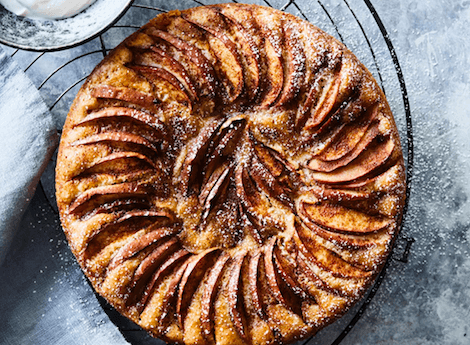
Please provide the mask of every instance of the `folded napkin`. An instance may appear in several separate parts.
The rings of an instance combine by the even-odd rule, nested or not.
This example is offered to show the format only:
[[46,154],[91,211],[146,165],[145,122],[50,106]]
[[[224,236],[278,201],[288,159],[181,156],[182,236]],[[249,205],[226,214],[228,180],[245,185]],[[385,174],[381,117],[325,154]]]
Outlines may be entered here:
[[29,79],[11,58],[0,48],[0,265],[1,265],[15,231],[20,230],[18,227],[23,214],[30,200],[34,194],[37,184],[52,155],[57,144],[57,132],[52,116],[37,90]]
[[39,180],[57,146],[58,136],[52,116],[35,87],[19,67],[0,47],[0,326],[0,344],[13,344],[34,345],[38,344],[73,345],[77,344],[98,345],[106,344],[121,345],[129,344],[103,310],[67,246],[56,215],[49,206],[43,193],[34,193]]

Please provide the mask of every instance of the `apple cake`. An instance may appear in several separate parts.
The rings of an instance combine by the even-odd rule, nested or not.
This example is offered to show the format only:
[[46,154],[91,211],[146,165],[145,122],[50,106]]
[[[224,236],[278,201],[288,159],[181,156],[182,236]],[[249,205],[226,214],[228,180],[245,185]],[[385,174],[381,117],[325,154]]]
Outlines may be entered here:
[[397,128],[385,96],[371,74],[343,44],[311,24],[292,15],[271,8],[241,4],[220,4],[161,14],[126,39],[97,66],[78,93],[68,115],[62,135],[56,170],[57,199],[62,223],[69,245],[95,290],[117,310],[155,336],[172,343],[197,344],[254,344],[287,343],[310,336],[343,314],[363,295],[383,266],[400,226],[405,196],[405,170]]

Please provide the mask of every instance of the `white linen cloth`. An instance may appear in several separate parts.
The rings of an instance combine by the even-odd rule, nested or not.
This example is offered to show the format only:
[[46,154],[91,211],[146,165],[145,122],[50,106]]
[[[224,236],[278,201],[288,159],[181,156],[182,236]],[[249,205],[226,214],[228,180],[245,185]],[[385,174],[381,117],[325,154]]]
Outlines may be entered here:
[[43,193],[34,191],[57,145],[57,133],[52,116],[37,90],[29,79],[13,60],[0,48],[0,344],[9,345],[50,345],[101,345],[106,344],[129,345],[101,307],[69,249],[57,215],[50,206]]
[[55,149],[57,141],[57,133],[53,119],[38,91],[29,79],[10,57],[0,47],[0,265],[5,255],[14,233],[17,229],[22,216],[34,192],[39,179]]

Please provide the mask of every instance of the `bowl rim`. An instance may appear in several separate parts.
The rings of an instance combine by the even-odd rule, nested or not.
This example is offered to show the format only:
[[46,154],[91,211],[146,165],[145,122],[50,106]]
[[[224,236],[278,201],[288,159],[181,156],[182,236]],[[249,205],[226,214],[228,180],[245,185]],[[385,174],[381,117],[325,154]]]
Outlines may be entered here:
[[[7,39],[1,36],[1,30],[0,33],[0,43],[10,47],[28,51],[39,52],[52,52],[64,50],[82,45],[94,39],[105,32],[124,16],[132,5],[135,0],[127,0],[114,18],[95,32],[91,34],[78,39],[69,43],[53,46],[39,46],[21,44]],[[0,22],[4,15],[14,16],[21,21],[30,21],[34,22],[39,20],[17,16],[4,8],[1,4],[0,7]],[[66,21],[71,18],[75,18],[81,15],[83,11],[73,16],[56,21]],[[53,22],[53,20],[41,20],[43,22]],[[93,7],[93,4],[89,5]]]

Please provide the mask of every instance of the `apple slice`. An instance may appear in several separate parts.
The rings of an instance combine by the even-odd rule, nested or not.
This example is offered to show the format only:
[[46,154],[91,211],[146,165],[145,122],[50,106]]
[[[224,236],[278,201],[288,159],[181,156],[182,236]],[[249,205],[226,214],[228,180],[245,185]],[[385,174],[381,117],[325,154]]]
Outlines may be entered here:
[[306,276],[309,280],[315,287],[319,289],[338,296],[348,298],[346,297],[350,297],[348,294],[339,288],[335,288],[320,278],[310,267],[307,263],[307,260],[303,254],[298,254],[296,260],[300,270],[304,276]]
[[[140,198],[131,199],[133,198],[125,198],[123,199],[119,199],[112,201],[107,202],[107,200],[104,204],[92,205],[87,205],[91,210],[83,212],[76,214],[83,218],[90,218],[96,214],[107,213],[114,213],[116,214],[133,210],[148,210],[150,207],[148,199]],[[104,197],[105,200],[107,199]],[[96,206],[93,208],[91,207]]]
[[148,34],[159,38],[169,43],[183,54],[185,54],[192,62],[194,66],[199,72],[192,74],[199,75],[203,78],[201,84],[206,86],[203,88],[199,87],[199,95],[204,96],[208,90],[208,96],[214,96],[216,91],[216,75],[212,65],[208,59],[204,55],[201,50],[182,39],[170,33],[152,27],[147,30]]
[[179,288],[176,306],[176,312],[180,327],[184,330],[184,321],[186,317],[187,311],[193,296],[195,293],[208,268],[213,264],[215,257],[219,252],[219,250],[215,248],[211,248],[191,257],[187,263],[187,267],[181,280]]
[[221,126],[217,135],[208,149],[207,154],[206,166],[204,172],[206,178],[211,175],[214,170],[220,163],[223,158],[231,155],[236,148],[240,138],[246,125],[246,119],[235,117],[237,118],[232,118],[227,121]]
[[332,188],[349,188],[353,189],[362,188],[366,189],[370,187],[369,186],[374,184],[378,179],[382,178],[388,174],[392,171],[396,169],[400,169],[396,163],[390,157],[389,161],[392,160],[392,162],[385,164],[380,168],[371,172],[370,174],[365,175],[362,177],[353,181],[348,182],[344,183],[340,183],[336,185],[331,185]]
[[[256,100],[262,90],[267,88],[263,81],[267,79],[261,76],[270,77],[267,71],[267,60],[263,49],[264,43],[264,39],[259,33],[260,29],[256,21],[256,17],[251,8],[247,6],[239,6],[235,7],[226,6],[217,8],[220,13],[227,18],[227,22],[230,28],[230,23],[232,23],[232,30],[238,38],[234,40],[242,46],[239,49],[245,57],[247,62],[249,61],[249,70],[251,71],[254,83],[251,87],[254,92],[247,96],[252,100]],[[251,82],[250,78],[245,78],[246,88],[246,92],[250,88]],[[247,48],[244,42],[249,43]],[[245,39],[239,39],[240,35]]]
[[[353,150],[363,138],[366,133],[373,125],[378,113],[378,104],[376,104],[366,111],[363,117],[348,124],[344,127],[332,143],[316,158],[323,161],[336,161],[342,158]],[[346,107],[344,112],[347,112],[348,107]]]
[[[80,172],[81,173],[73,178],[84,176],[86,174],[90,174],[104,172],[108,172],[113,171],[114,174],[121,172],[127,172],[131,170],[132,166],[129,161],[134,160],[144,163],[148,166],[154,169],[157,168],[156,164],[151,160],[147,157],[139,153],[135,152],[127,151],[122,152],[116,152],[100,158],[95,161],[91,165]],[[119,169],[121,165],[124,166],[123,169]]]
[[[177,80],[175,87],[185,92],[192,102],[193,101],[198,99],[196,88],[182,64],[160,48],[156,46],[152,46],[149,51],[145,51],[134,54],[133,64],[129,67],[135,66],[136,67],[140,66],[145,67],[154,67],[167,72],[171,75],[167,80],[173,84]],[[166,74],[162,74],[162,76],[167,76]]]
[[[338,203],[354,201],[362,201],[367,200],[373,197],[372,193],[364,191],[360,191],[347,189],[337,188],[322,188],[317,186],[313,186],[308,190],[319,200],[330,201]],[[317,200],[316,200],[311,203],[315,203]]]
[[305,256],[308,260],[329,272],[335,277],[353,279],[364,279],[370,277],[373,272],[365,271],[348,263],[335,253],[321,245],[315,238],[315,236],[304,235],[305,228],[301,225],[296,225],[296,230],[294,239],[299,249]]
[[254,100],[258,93],[260,81],[260,62],[259,49],[250,33],[242,24],[238,22],[231,16],[226,13],[221,12],[221,9],[216,9],[225,19],[227,29],[227,33],[230,33],[232,37],[232,41],[237,45],[237,50],[240,54],[240,60],[242,64],[244,76],[245,92],[249,100]]
[[264,262],[265,272],[267,280],[268,285],[270,288],[270,292],[275,299],[280,303],[285,306],[289,305],[284,298],[282,294],[277,280],[277,276],[274,265],[273,260],[273,255],[274,247],[276,243],[276,237],[272,237],[265,248],[264,258]]
[[202,332],[205,337],[208,338],[212,335],[212,328],[213,330],[212,320],[214,311],[215,301],[218,289],[218,285],[225,267],[230,258],[230,256],[227,252],[223,252],[218,258],[210,271],[207,279],[204,286],[204,290],[201,299],[201,322]]
[[363,152],[369,148],[380,133],[377,122],[368,129],[354,148],[341,158],[337,160],[328,161],[324,161],[320,159],[313,159],[308,162],[308,168],[315,171],[330,172],[347,165],[359,156]]
[[89,189],[81,194],[69,205],[69,214],[78,214],[83,213],[83,209],[87,206],[88,203],[100,199],[93,203],[95,207],[101,204],[117,199],[131,198],[136,199],[146,199],[147,201],[152,190],[146,185],[139,184],[135,182],[128,182],[119,184],[102,186]]
[[174,306],[174,300],[178,291],[179,291],[178,287],[180,283],[185,270],[188,263],[187,264],[187,260],[169,279],[169,280],[165,294],[164,294],[161,306],[161,313],[158,319],[158,329],[160,333],[164,333],[168,325],[170,316],[174,315],[170,311]]
[[[128,67],[140,74],[158,88],[165,90],[169,95],[172,95],[171,100],[176,101],[184,106],[188,107],[189,111],[192,112],[192,103],[194,99],[193,95],[189,92],[183,83],[171,73],[163,68],[155,66],[128,65]],[[168,89],[167,85],[162,84],[162,81],[170,84],[177,93],[179,97],[174,96],[174,90]]]
[[214,172],[209,179],[206,185],[203,187],[202,192],[199,196],[199,200],[202,201],[203,210],[202,221],[204,223],[212,210],[220,195],[224,194],[227,188],[230,181],[230,177],[232,168],[229,164],[224,164],[214,171]]
[[[220,19],[216,12],[204,7],[199,7],[195,11],[186,13],[183,17],[186,20],[210,34],[207,39],[213,53],[216,56],[218,63],[215,68],[218,73],[219,78],[225,86],[228,98],[228,102],[234,102],[240,95],[243,90],[244,84],[243,71],[242,66],[235,43],[225,34],[225,30],[221,25]],[[218,20],[219,20],[219,26],[216,24]]]
[[312,173],[312,178],[321,183],[330,184],[336,184],[353,181],[362,177],[370,173],[384,164],[391,155],[395,147],[395,144],[391,138],[384,138],[384,140],[375,144],[369,149],[363,152],[349,164],[330,173],[324,172],[316,172]]
[[246,166],[240,164],[237,166],[235,180],[236,178],[236,187],[237,195],[241,203],[243,210],[252,225],[259,229],[263,229],[269,216],[265,218],[256,211],[262,204],[260,198],[258,197],[259,193],[256,188],[251,178],[248,173]]
[[316,234],[322,238],[333,243],[337,246],[349,250],[366,249],[375,246],[378,242],[382,243],[385,239],[389,237],[387,228],[373,233],[360,234],[348,233],[341,233],[323,228],[315,224],[306,213],[304,206],[301,202],[300,205],[297,209],[299,216],[305,225]]
[[314,203],[303,201],[301,206],[308,218],[313,222],[332,231],[343,232],[354,234],[365,234],[379,231],[389,226],[392,222],[392,220],[385,217],[373,216],[348,208],[339,205],[321,201]]
[[283,306],[292,312],[301,316],[302,316],[302,311],[301,309],[302,301],[296,293],[289,288],[288,282],[284,281],[282,273],[279,270],[279,266],[277,266],[276,258],[274,252],[276,245],[276,237],[272,237],[265,248],[264,262],[265,276],[270,290],[269,292],[275,300],[279,302]]
[[306,67],[306,58],[301,39],[298,36],[298,28],[293,24],[284,22],[283,28],[284,48],[283,46],[284,66],[284,83],[282,91],[278,99],[275,104],[277,106],[281,106],[291,101],[298,93],[304,82]]
[[159,142],[153,142],[139,135],[130,133],[122,132],[117,132],[112,131],[108,132],[104,132],[97,134],[91,135],[83,139],[78,140],[71,143],[70,146],[75,146],[90,145],[102,143],[119,143],[119,142],[132,144],[143,147],[152,151],[157,154],[160,154]]
[[135,230],[139,230],[155,222],[155,219],[164,219],[164,222],[168,221],[171,217],[169,213],[165,211],[160,211],[139,210],[135,211],[129,211],[122,214],[118,214],[113,220],[101,226],[99,226],[87,233],[83,240],[84,252],[91,246],[91,242],[100,234],[106,231],[112,231],[116,232],[119,230],[114,227],[124,227],[125,224],[130,223],[125,229],[126,231]]
[[[141,295],[146,285],[151,277],[155,272],[158,268],[169,255],[175,252],[178,246],[178,239],[174,237],[168,239],[164,241],[153,249],[141,262],[134,273],[132,281],[130,285],[130,289],[133,290],[134,295],[137,296]],[[129,305],[134,303],[135,298],[128,298],[127,303],[125,303]]]
[[209,147],[223,120],[219,119],[210,121],[199,133],[195,140],[191,141],[180,175],[180,185],[184,194],[188,194],[190,188],[198,178],[203,164],[202,160],[203,160]]
[[283,204],[293,210],[294,205],[292,200],[290,196],[285,190],[281,184],[276,180],[269,170],[259,160],[258,156],[254,155],[252,158],[249,172],[254,181],[258,187],[262,189],[268,194],[272,197],[276,199]]
[[113,99],[121,100],[127,102],[136,104],[148,109],[154,110],[156,106],[159,102],[153,95],[138,90],[125,87],[119,87],[107,85],[98,85],[91,88],[91,96],[96,98]]
[[124,262],[152,244],[157,243],[158,241],[175,233],[175,228],[160,227],[152,231],[144,234],[137,238],[133,237],[128,243],[120,248],[115,254],[109,264],[107,268],[108,272],[112,270]]
[[274,14],[266,9],[260,7],[253,13],[264,40],[264,45],[260,51],[264,54],[264,58],[266,65],[266,71],[264,71],[265,83],[261,101],[261,107],[269,107],[277,100],[283,88],[284,82],[284,69],[282,61],[282,51],[283,47],[282,38],[282,32],[281,21],[278,14]]
[[166,132],[165,125],[157,117],[136,109],[125,107],[110,107],[91,113],[82,120],[74,125],[73,127],[84,125],[96,121],[109,119],[113,121],[120,118],[126,118],[131,119],[145,126],[151,127],[156,133],[163,137],[166,137]]
[[241,273],[243,264],[247,255],[246,253],[241,253],[234,258],[232,268],[230,274],[230,278],[228,284],[228,300],[230,316],[233,323],[238,333],[242,339],[246,342],[248,341],[248,333],[246,322],[246,320],[243,309],[243,301],[242,288],[239,286],[242,284],[241,277]]
[[136,290],[135,288],[133,292],[129,299],[130,302],[129,305],[135,304],[137,307],[140,314],[144,309],[152,293],[165,276],[169,275],[173,271],[180,265],[185,265],[189,259],[191,253],[184,249],[181,249],[171,255],[158,269],[152,276],[145,287],[145,289],[140,295],[134,292]]
[[294,167],[279,153],[275,150],[253,139],[252,140],[253,145],[252,146],[260,162],[268,169],[270,173],[282,186],[286,191],[290,193],[297,189],[300,181],[300,178]]
[[342,79],[342,55],[317,73],[317,77],[315,78],[304,102],[299,109],[297,116],[297,121],[298,126],[305,126],[305,129],[310,130],[320,125],[324,122],[328,115],[331,115],[334,111]]
[[254,310],[259,317],[264,320],[267,320],[267,316],[265,313],[265,308],[262,297],[260,292],[259,279],[260,262],[262,259],[262,252],[259,250],[255,250],[252,254],[249,260],[248,267],[248,281],[250,288],[251,293],[252,291],[251,299],[253,306]]
[[274,254],[273,258],[279,273],[282,279],[289,287],[294,293],[304,300],[306,299],[310,299],[315,301],[315,296],[310,293],[308,289],[304,288],[304,284],[299,280],[297,275],[295,269],[296,264],[289,262],[289,260],[285,258],[283,254],[281,253],[280,246],[274,246]]
[[240,217],[242,221],[243,227],[244,229],[248,230],[249,233],[258,244],[261,245],[263,244],[263,240],[261,236],[260,232],[254,224],[250,221],[248,217],[245,213],[241,204],[239,207],[239,211]]

